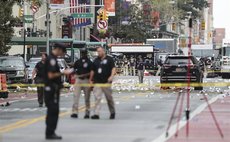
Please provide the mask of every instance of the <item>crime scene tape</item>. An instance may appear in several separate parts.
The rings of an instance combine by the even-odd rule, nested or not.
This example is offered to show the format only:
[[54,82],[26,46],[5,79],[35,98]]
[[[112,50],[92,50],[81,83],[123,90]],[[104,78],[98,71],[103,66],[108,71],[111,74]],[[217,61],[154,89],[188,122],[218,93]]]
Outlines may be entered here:
[[[186,83],[162,83],[148,84],[142,83],[144,84],[135,83],[137,84],[123,83],[116,83],[112,84],[108,83],[104,84],[100,83],[94,84],[84,83],[86,84],[67,84],[63,86],[65,87],[77,86],[82,87],[109,87],[113,86],[117,87],[122,86],[120,87],[129,86],[134,86],[143,87],[147,86],[158,87],[187,87],[188,83],[184,82]],[[230,82],[216,82],[198,83],[194,83],[190,82],[189,85],[191,87],[226,87],[230,86]],[[42,84],[8,84],[7,87],[43,87],[46,85]]]

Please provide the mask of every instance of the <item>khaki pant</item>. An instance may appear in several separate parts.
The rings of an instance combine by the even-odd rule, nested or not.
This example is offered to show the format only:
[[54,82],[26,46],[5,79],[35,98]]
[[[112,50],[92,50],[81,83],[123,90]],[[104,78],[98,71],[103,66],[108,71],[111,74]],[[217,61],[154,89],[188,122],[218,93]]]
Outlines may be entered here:
[[94,87],[94,90],[93,90],[95,98],[95,115],[99,115],[101,107],[102,94],[104,93],[106,98],[110,113],[112,114],[115,113],[115,109],[114,102],[112,94],[112,90],[111,87]]
[[78,113],[79,103],[80,98],[81,94],[81,90],[83,90],[85,95],[84,94],[85,99],[86,111],[86,115],[87,113],[89,116],[90,111],[90,94],[91,90],[90,87],[82,87],[78,85],[85,84],[89,84],[89,79],[81,79],[77,78],[76,81],[74,89],[74,102],[72,110],[72,112],[77,114]]

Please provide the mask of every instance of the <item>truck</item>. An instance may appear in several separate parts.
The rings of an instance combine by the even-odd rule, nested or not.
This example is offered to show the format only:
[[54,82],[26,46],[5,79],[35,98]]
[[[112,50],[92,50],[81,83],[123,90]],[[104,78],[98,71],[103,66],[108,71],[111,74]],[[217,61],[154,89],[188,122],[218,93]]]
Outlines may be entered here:
[[223,39],[222,48],[220,49],[221,59],[221,74],[222,78],[226,79],[229,78],[230,78],[230,39]]
[[146,44],[150,45],[154,45],[155,48],[160,50],[159,51],[159,52],[170,53],[176,53],[177,49],[177,39],[166,38],[164,39],[146,39]]

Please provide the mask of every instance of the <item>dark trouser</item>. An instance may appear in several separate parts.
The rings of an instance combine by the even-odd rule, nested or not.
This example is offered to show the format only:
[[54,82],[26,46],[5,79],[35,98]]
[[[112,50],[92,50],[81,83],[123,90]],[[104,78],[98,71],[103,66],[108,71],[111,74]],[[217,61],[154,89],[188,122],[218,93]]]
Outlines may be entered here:
[[[37,88],[38,102],[39,104],[43,104],[44,100],[44,87],[38,86]],[[43,79],[39,78],[36,78],[35,81],[35,83],[40,85],[44,83]]]
[[46,125],[46,136],[49,136],[55,134],[55,129],[56,131],[58,121],[59,113],[59,102],[60,88],[56,85],[50,85],[45,87],[45,101],[47,108]]
[[143,83],[144,74],[144,70],[138,70],[138,73],[139,83]]

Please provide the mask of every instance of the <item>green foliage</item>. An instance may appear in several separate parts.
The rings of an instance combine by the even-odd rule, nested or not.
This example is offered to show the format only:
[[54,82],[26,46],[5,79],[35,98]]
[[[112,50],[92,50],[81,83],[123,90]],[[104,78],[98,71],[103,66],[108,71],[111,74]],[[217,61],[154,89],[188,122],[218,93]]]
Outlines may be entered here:
[[[147,34],[146,33],[146,28],[148,28],[148,25],[145,25],[144,20],[143,14],[143,10],[138,7],[138,5],[133,4],[128,7],[130,8],[126,9],[123,9],[120,4],[119,1],[116,1],[116,16],[114,17],[110,17],[109,30],[114,37],[122,39],[122,42],[126,43],[137,42],[144,42],[146,38]],[[128,19],[128,23],[124,24],[121,22],[126,18]]]
[[[171,19],[169,19],[173,17],[174,22],[175,21],[181,20],[187,18],[188,14],[188,12],[191,12],[194,19],[199,18],[203,9],[208,7],[208,3],[207,0],[156,0],[152,0],[153,6],[153,10],[160,12],[160,16],[162,24],[163,23],[168,23]],[[174,1],[174,3],[172,2]]]
[[15,2],[16,1],[10,0],[12,1],[8,0],[10,1],[0,1],[0,6],[1,4],[0,11],[0,43],[0,55],[3,55],[7,53],[10,48],[11,47],[7,45],[11,40],[12,35],[13,37],[14,30],[13,28],[17,22],[17,20],[16,18],[12,16],[12,8]]

